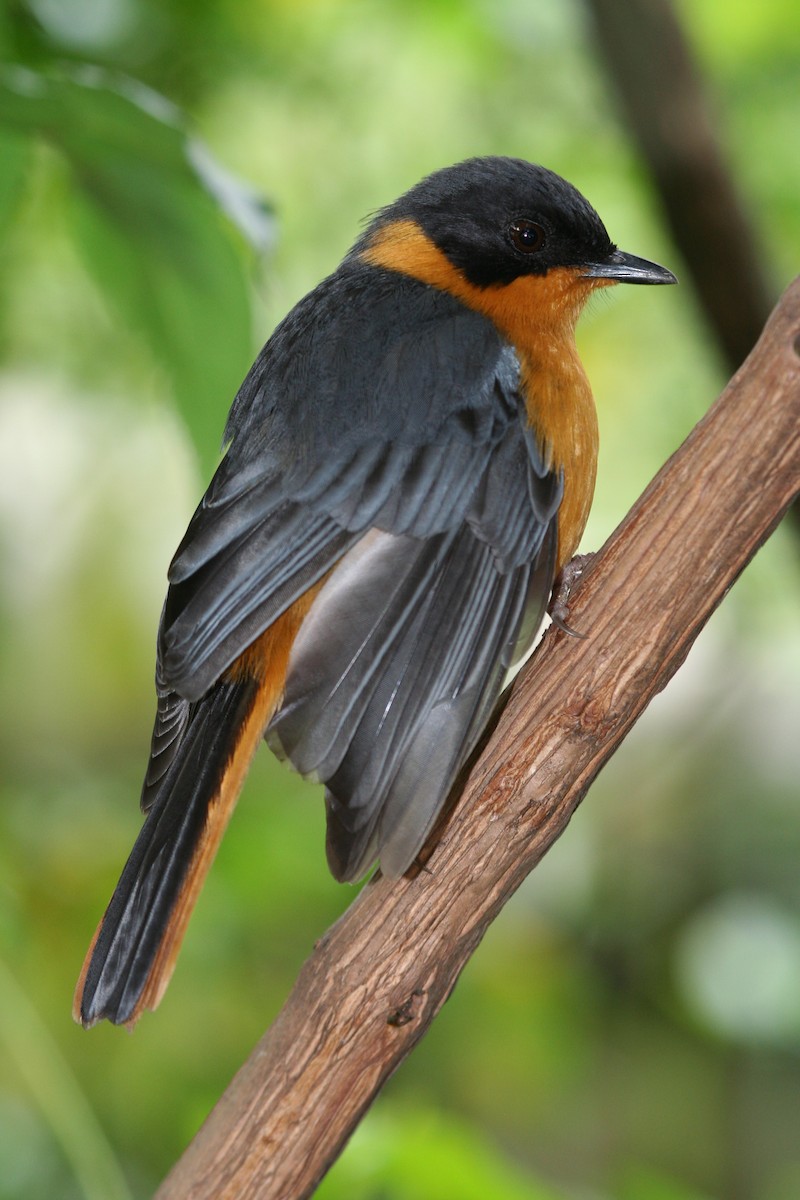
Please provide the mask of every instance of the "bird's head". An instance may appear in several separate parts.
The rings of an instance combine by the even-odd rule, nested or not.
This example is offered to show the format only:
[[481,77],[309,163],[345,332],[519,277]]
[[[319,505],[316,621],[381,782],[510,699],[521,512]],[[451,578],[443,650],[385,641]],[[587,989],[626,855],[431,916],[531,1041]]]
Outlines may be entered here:
[[365,259],[424,278],[421,266],[425,242],[474,289],[504,288],[522,277],[545,277],[557,271],[586,292],[603,283],[667,284],[677,282],[673,274],[661,266],[618,250],[593,207],[573,186],[552,171],[516,158],[488,157],[471,159],[433,173],[378,213],[356,248]]

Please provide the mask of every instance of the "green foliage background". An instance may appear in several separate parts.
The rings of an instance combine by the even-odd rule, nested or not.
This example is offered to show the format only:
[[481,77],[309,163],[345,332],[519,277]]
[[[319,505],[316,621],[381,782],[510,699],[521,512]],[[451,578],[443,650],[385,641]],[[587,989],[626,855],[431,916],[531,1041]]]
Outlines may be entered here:
[[[0,704],[0,1198],[149,1196],[276,1011],[315,940],[353,898],[326,875],[320,797],[261,753],[198,909],[167,999],[131,1036],[107,1027],[85,1034],[70,1022],[71,990],[89,938],[139,826],[137,796],[150,733],[154,636],[168,561],[214,463],[227,407],[259,343],[293,302],[340,260],[364,216],[434,168],[472,154],[510,153],[547,163],[587,193],[621,246],[682,271],[593,51],[588,20],[579,0],[192,0],[23,0],[0,7]],[[566,834],[497,921],[426,1040],[388,1086],[318,1194],[368,1200],[460,1197],[791,1200],[800,1194],[800,786],[800,556],[796,539],[781,528],[716,615],[679,675],[606,770]],[[714,349],[688,288],[619,291],[597,302],[581,323],[580,345],[599,403],[603,441],[597,499],[584,548],[597,547],[725,382]],[[708,81],[730,158],[760,235],[776,297],[799,263],[798,16],[793,0],[684,2],[681,12]]]

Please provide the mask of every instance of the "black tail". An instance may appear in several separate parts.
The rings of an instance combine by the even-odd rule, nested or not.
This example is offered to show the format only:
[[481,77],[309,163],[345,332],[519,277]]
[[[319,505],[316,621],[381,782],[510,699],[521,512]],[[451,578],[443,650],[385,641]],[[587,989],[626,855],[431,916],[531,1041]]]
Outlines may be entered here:
[[233,681],[219,683],[208,695],[191,706],[189,718],[170,766],[154,789],[143,826],[89,950],[77,985],[73,1013],[86,1029],[102,1019],[132,1027],[144,1010],[156,1008],[168,983],[193,908],[232,811],[251,760],[270,715],[270,688],[249,675]]

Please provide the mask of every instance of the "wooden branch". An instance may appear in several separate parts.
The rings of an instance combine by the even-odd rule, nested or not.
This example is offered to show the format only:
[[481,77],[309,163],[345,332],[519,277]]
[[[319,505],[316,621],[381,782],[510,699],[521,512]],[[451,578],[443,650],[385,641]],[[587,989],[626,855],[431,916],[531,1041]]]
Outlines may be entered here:
[[483,755],[471,772],[463,798],[431,846],[428,869],[394,883],[379,878],[364,888],[350,909],[320,941],[277,1018],[156,1195],[160,1198],[296,1198],[310,1195],[382,1085],[427,1030],[493,918],[565,827],[590,784],[650,700],[674,674],[709,616],[800,489],[800,277],[787,291],[750,358],[589,566],[570,601],[571,623],[591,635],[581,642],[552,628],[520,679]]

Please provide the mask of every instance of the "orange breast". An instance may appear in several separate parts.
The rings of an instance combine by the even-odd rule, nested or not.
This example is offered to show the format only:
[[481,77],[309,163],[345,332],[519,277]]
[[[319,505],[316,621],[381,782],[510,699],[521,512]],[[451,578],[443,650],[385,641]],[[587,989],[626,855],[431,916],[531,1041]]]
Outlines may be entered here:
[[508,285],[484,287],[473,286],[414,221],[402,220],[381,228],[361,257],[369,263],[406,274],[449,292],[468,306],[488,317],[517,351],[522,370],[521,380],[529,420],[547,465],[564,471],[564,495],[559,514],[558,570],[574,555],[584,529],[594,492],[598,446],[597,416],[590,386],[577,353],[574,333],[578,316],[590,292],[607,281],[583,279],[572,268],[554,268],[544,276],[520,276]]

